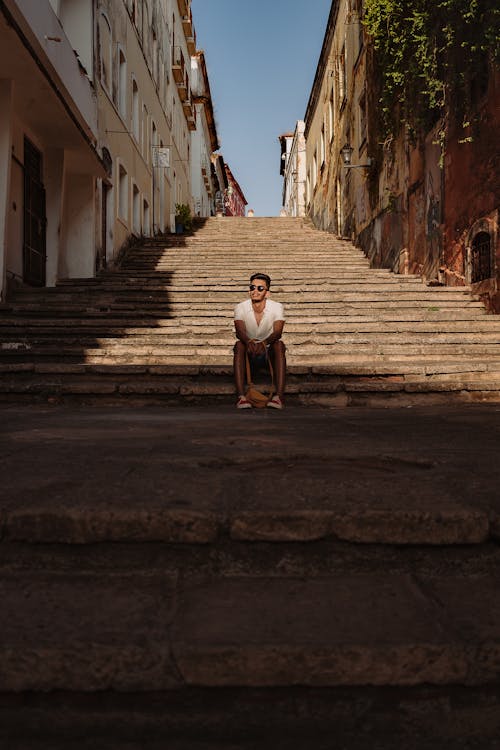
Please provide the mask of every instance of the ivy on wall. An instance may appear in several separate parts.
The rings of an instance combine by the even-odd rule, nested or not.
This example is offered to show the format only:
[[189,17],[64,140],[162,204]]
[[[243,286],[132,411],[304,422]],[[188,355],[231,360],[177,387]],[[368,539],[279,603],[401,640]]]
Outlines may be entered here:
[[364,25],[373,42],[380,79],[380,103],[385,137],[397,132],[403,124],[413,133],[425,132],[447,111],[453,108],[457,118],[466,127],[472,118],[477,97],[485,93],[488,79],[488,65],[498,63],[500,56],[500,5],[498,0],[364,0]]

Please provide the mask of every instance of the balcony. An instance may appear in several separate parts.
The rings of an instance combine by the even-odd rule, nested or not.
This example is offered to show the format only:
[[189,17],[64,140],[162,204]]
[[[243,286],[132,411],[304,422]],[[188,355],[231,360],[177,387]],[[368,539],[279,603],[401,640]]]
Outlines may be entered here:
[[193,35],[188,37],[186,37],[186,41],[188,49],[190,55],[194,55],[196,52],[196,36],[194,32]]
[[186,72],[185,59],[181,48],[177,46],[173,48],[172,57],[172,73],[175,81],[178,86],[184,84],[186,77]]
[[184,113],[186,117],[187,120],[192,114],[193,110],[193,106],[190,98],[187,98],[187,99],[183,101],[182,105]]
[[190,55],[194,55],[196,51],[196,34],[194,29],[192,15],[191,10],[188,14],[182,17],[182,24],[185,36],[188,49]]
[[190,13],[191,0],[178,0],[178,6],[181,17],[191,14]]
[[186,116],[188,128],[191,132],[192,131],[196,130],[196,119],[197,117],[196,112],[196,108],[192,106],[191,110]]
[[189,79],[186,71],[186,73],[183,81],[177,84],[179,96],[182,102],[186,102],[186,100],[191,100],[190,94],[190,90]]

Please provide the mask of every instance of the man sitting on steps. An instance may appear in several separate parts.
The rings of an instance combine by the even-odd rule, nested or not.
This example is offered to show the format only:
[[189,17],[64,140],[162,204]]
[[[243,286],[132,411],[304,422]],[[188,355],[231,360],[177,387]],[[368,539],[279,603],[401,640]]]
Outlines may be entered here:
[[246,354],[248,353],[251,365],[257,367],[265,365],[267,355],[271,358],[274,369],[276,392],[272,399],[266,404],[269,408],[282,409],[285,384],[286,361],[285,354],[286,348],[281,338],[285,321],[282,304],[269,299],[270,278],[267,274],[255,273],[250,277],[249,298],[236,306],[234,318],[237,341],[234,348],[234,373],[238,399],[236,406],[240,409],[251,408],[251,404],[245,397]]

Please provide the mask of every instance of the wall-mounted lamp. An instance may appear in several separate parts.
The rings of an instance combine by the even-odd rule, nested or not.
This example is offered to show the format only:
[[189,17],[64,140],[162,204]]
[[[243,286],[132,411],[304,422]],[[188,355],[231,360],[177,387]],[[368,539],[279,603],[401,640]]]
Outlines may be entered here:
[[367,162],[364,164],[351,165],[351,160],[353,149],[347,141],[340,151],[342,158],[344,168],[367,168],[371,167],[372,163],[372,159],[369,157],[367,157]]

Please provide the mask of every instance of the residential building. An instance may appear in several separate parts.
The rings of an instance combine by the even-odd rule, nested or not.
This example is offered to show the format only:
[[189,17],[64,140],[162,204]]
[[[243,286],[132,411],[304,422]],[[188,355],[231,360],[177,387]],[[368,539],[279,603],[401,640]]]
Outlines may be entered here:
[[212,155],[212,172],[215,188],[215,215],[220,217],[225,214],[225,201],[226,191],[229,185],[224,160],[222,154],[217,153]]
[[209,81],[204,52],[199,50],[191,59],[193,103],[196,119],[196,127],[191,133],[191,180],[194,209],[194,215],[202,217],[208,217],[215,214],[215,194],[218,187],[215,178],[215,173],[212,169],[212,154],[218,150],[219,146]]
[[[452,106],[448,105],[441,118],[426,130],[422,128],[410,138],[404,128],[388,139],[380,132],[379,103],[380,89],[376,63],[376,53],[362,24],[362,0],[333,0],[314,81],[305,116],[305,133],[307,145],[306,210],[318,227],[351,239],[365,251],[374,266],[391,268],[397,272],[419,274],[430,283],[452,285],[472,284],[474,291],[483,296],[490,309],[500,311],[500,249],[498,227],[498,203],[500,180],[494,164],[500,139],[500,112],[497,105],[500,80],[498,69],[490,63],[480,84],[474,91],[477,120],[473,136],[464,130]],[[443,131],[445,135],[444,159],[442,149]]]
[[245,216],[245,209],[247,202],[242,190],[240,186],[227,163],[225,163],[225,171],[227,179],[227,187],[225,193],[225,216]]
[[[92,81],[94,69],[92,11],[91,2],[71,3],[60,0],[3,0],[0,4],[0,61],[2,72],[0,87],[0,270],[0,299],[5,300],[9,285],[26,284],[37,286],[53,285],[59,277],[92,275],[95,267],[95,247],[94,236],[96,215],[95,194],[96,180],[105,176],[105,167],[98,151],[97,103]],[[74,51],[77,36],[79,40],[78,53]]]
[[191,205],[190,132],[195,126],[195,115],[192,103],[190,55],[195,52],[195,39],[190,4],[187,0],[98,0],[96,27],[97,65],[96,86],[99,110],[99,141],[108,166],[108,177],[102,181],[100,200],[101,210],[100,245],[104,262],[113,259],[121,248],[134,236],[149,236],[156,232],[175,231],[175,204],[182,203]]
[[352,237],[354,230],[366,221],[367,211],[365,190],[366,174],[363,170],[346,170],[342,163],[341,150],[345,143],[349,143],[357,160],[366,159],[369,147],[366,127],[365,52],[364,36],[359,10],[362,0],[333,0],[313,85],[305,115],[306,156],[307,160],[306,193],[307,211],[317,226],[343,236]]
[[[218,145],[204,53],[196,54],[196,40],[190,0],[28,0],[0,0],[0,58],[3,73],[0,88],[0,164],[5,165],[0,178],[0,261],[1,299],[5,299],[7,284],[55,285],[58,279],[91,276],[118,257],[120,250],[137,238],[175,230],[175,204],[186,204],[195,212],[195,200],[200,202],[200,215],[214,212],[215,174],[210,157]],[[197,176],[195,198],[192,185],[192,148],[196,151]],[[195,79],[197,102],[191,91]]]
[[279,136],[281,148],[280,173],[283,177],[283,195],[282,199],[283,209],[283,215],[293,217],[301,217],[305,215],[306,166],[306,143],[304,133],[305,125],[304,121],[298,120],[294,133],[289,133]]

